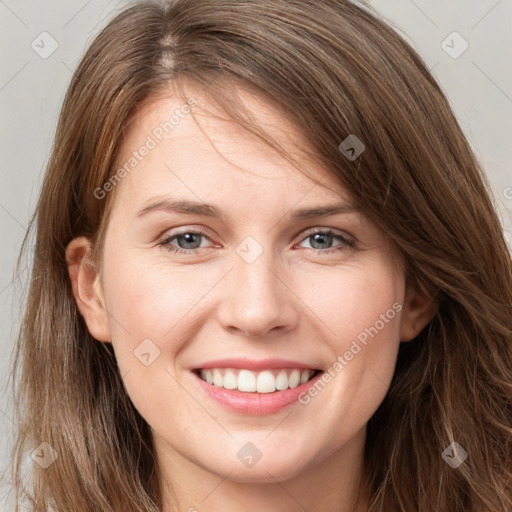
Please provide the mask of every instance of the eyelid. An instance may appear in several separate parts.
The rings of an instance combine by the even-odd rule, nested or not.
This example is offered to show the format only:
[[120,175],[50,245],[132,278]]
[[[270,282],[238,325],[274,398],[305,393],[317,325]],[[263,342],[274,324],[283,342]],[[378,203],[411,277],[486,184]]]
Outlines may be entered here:
[[317,226],[315,227],[306,229],[306,230],[301,232],[300,236],[302,237],[300,241],[312,234],[319,232],[332,232],[332,233],[340,236],[348,241],[355,243],[358,239],[349,233],[338,228],[334,228],[325,226]]
[[[344,249],[335,247],[326,249],[320,249],[310,248],[310,250],[320,253],[328,254],[344,250],[352,249],[353,250],[357,248],[355,236],[336,228],[316,226],[311,228],[301,231],[301,237],[294,245],[294,246],[303,242],[311,236],[318,233],[329,234],[338,238],[345,247]],[[200,249],[210,249],[213,247],[201,247],[193,249],[183,249],[171,244],[171,240],[185,234],[193,234],[201,236],[214,243],[212,238],[204,227],[196,228],[189,226],[181,226],[182,229],[176,228],[178,231],[165,234],[158,239],[158,246],[164,247],[171,252],[186,254],[194,254]]]
[[[213,241],[208,232],[209,231],[205,226],[196,227],[193,225],[186,225],[171,229],[169,233],[167,229],[162,235],[158,237],[158,241],[166,240],[183,234],[190,233],[200,234]],[[299,236],[303,237],[296,241],[301,242],[311,234],[319,232],[334,232],[348,241],[357,242],[357,238],[351,234],[338,228],[329,227],[319,225],[321,226],[315,226],[301,231],[295,238]],[[175,229],[179,231],[174,231]]]
[[204,226],[185,225],[165,230],[162,234],[158,236],[158,240],[161,241],[188,233],[200,234],[212,241],[212,236],[209,234],[210,230]]

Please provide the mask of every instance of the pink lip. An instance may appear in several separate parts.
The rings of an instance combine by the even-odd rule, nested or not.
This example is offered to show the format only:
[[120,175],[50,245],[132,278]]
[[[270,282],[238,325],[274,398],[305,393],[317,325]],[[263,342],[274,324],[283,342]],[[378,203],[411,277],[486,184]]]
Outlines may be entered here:
[[316,367],[296,361],[291,360],[279,359],[252,360],[244,358],[229,358],[206,362],[196,367],[196,369],[228,368],[246,369],[256,371],[268,369],[283,369],[287,368],[298,369],[317,369]]
[[[243,413],[247,415],[263,415],[275,413],[297,401],[300,394],[306,392],[321,377],[323,372],[320,372],[307,382],[294,388],[271,393],[241,392],[237,390],[230,390],[214,386],[201,379],[196,373],[191,372],[201,388],[207,395],[218,403],[230,410]],[[227,367],[234,368],[232,359]],[[212,367],[223,367],[218,365],[219,361]],[[292,367],[297,368],[296,363]],[[276,366],[281,369],[284,366]],[[307,368],[305,365],[300,368]],[[244,368],[250,369],[246,365]]]

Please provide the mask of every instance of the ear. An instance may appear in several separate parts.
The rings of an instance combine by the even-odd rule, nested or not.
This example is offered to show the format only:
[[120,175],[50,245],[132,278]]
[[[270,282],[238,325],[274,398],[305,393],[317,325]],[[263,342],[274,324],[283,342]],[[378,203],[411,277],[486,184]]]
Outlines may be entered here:
[[406,342],[415,338],[425,327],[438,311],[438,306],[425,292],[419,291],[416,287],[409,285],[406,290],[401,319],[400,332],[400,341]]
[[91,257],[92,251],[92,247],[89,239],[85,237],[80,237],[72,240],[68,245],[66,249],[66,258],[69,276],[71,281],[73,293],[79,310],[85,321],[90,334],[99,341],[106,342],[111,342],[111,337],[110,328],[107,311],[105,306],[99,273]]

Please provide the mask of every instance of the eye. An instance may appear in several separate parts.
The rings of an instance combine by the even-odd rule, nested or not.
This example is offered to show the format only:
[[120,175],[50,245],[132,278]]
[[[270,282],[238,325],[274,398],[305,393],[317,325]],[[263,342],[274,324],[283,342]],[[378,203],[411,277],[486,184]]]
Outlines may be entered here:
[[[204,233],[197,231],[184,231],[184,232],[172,235],[167,237],[157,244],[164,247],[171,252],[186,254],[189,254],[196,249],[200,248],[200,241],[201,237],[209,239]],[[178,247],[172,245],[172,241],[176,239],[178,242]]]
[[[302,241],[311,240],[312,245],[311,249],[317,252],[330,253],[344,250],[355,247],[355,243],[344,236],[330,229],[318,230],[309,233]],[[201,238],[211,241],[207,235],[200,231],[192,231],[190,230],[175,234],[166,237],[157,244],[172,252],[184,254],[191,254],[197,249],[204,248],[201,244]],[[329,247],[335,241],[341,242],[333,248]],[[177,246],[172,243],[175,239],[177,242]]]
[[[311,240],[311,249],[317,252],[327,253],[331,253],[344,250],[355,247],[355,243],[344,236],[330,229],[324,230],[317,230],[309,233],[302,241]],[[336,240],[341,243],[333,248],[325,246],[331,245]]]

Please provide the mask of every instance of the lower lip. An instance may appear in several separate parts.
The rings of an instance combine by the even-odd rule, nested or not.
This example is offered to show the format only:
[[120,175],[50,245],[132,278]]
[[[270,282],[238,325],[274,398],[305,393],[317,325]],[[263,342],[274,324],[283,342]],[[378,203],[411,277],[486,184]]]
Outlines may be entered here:
[[275,413],[290,405],[298,400],[300,394],[306,392],[321,377],[323,372],[318,373],[317,375],[307,382],[294,388],[270,393],[242,392],[214,386],[201,379],[196,373],[192,373],[199,383],[201,389],[205,391],[208,395],[212,399],[231,410],[249,415],[263,415]]

